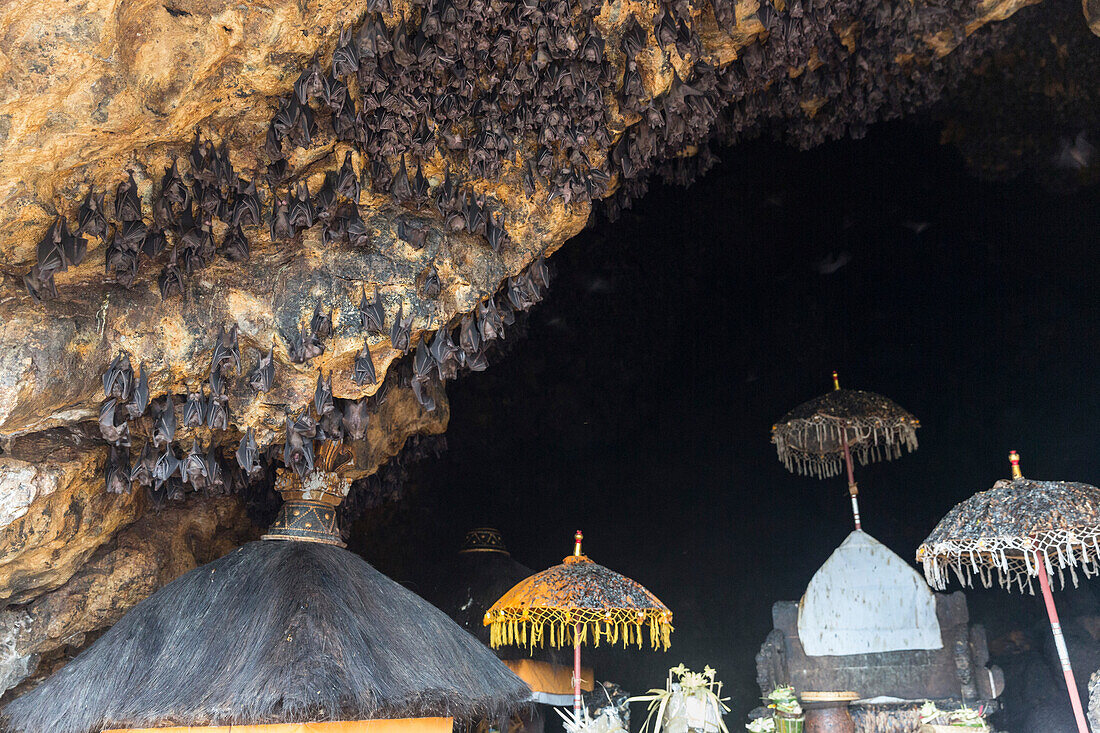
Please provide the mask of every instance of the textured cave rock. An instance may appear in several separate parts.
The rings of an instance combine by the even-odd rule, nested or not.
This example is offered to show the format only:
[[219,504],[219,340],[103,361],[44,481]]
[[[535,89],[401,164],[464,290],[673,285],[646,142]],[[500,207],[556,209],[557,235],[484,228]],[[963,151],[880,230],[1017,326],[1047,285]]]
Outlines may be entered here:
[[[446,429],[448,410],[444,388],[431,381],[435,410],[426,410],[410,385],[413,357],[400,358],[386,334],[367,336],[359,325],[358,300],[378,287],[389,325],[399,311],[412,317],[412,347],[475,312],[539,257],[548,256],[583,227],[597,201],[610,218],[644,193],[651,174],[686,184],[714,160],[707,146],[772,133],[804,148],[928,106],[967,79],[989,50],[1004,47],[1006,19],[1036,0],[967,0],[957,3],[863,0],[795,2],[730,1],[529,3],[494,0],[368,2],[377,17],[329,0],[235,4],[208,1],[112,3],[48,1],[0,10],[0,383],[0,602],[25,604],[0,617],[8,687],[32,673],[36,661],[107,625],[196,554],[170,539],[195,520],[221,545],[241,538],[237,520],[211,519],[210,510],[235,501],[196,496],[154,512],[142,492],[106,494],[103,478],[107,449],[94,424],[103,392],[99,376],[120,349],[146,370],[153,399],[182,398],[206,379],[218,327],[238,325],[243,373],[274,343],[277,388],[256,396],[240,372],[232,374],[228,430],[179,430],[177,445],[210,444],[227,456],[249,426],[262,447],[277,455],[285,412],[310,403],[319,370],[332,374],[335,398],[371,398],[368,435],[354,444],[356,489],[375,500],[394,491],[368,489],[366,481],[406,445]],[[178,158],[184,175],[195,132],[227,150],[235,173],[259,184],[266,218],[276,197],[304,180],[314,196],[349,153],[364,188],[355,204],[367,228],[366,243],[324,242],[320,224],[274,242],[266,222],[244,229],[252,255],[243,265],[218,256],[186,277],[182,295],[162,298],[156,281],[166,256],[143,259],[130,286],[102,270],[109,242],[89,236],[87,260],[55,276],[58,296],[34,302],[22,285],[37,258],[36,246],[58,215],[72,222],[88,189],[109,194],[132,172],[148,223],[163,172]],[[279,144],[287,171],[270,178],[269,122],[293,100],[295,79],[315,60],[327,72],[341,32],[374,23],[404,49],[401,74],[349,77],[349,95],[360,110],[366,103],[363,78],[392,95],[356,124],[369,129],[359,140],[338,139],[332,115],[316,104],[317,125],[309,145]],[[451,174],[465,196],[502,221],[507,238],[490,243],[484,222],[476,232],[431,205]],[[318,303],[334,319],[322,356],[292,364],[289,345]],[[428,180],[430,199],[399,201],[388,183],[408,158]],[[352,362],[367,338],[378,384],[351,382]],[[147,530],[165,539],[127,556],[120,548]],[[410,222],[427,234],[419,248],[399,234]],[[212,220],[212,238],[220,244],[228,229],[223,213]],[[433,43],[450,55],[445,65],[424,50]],[[439,277],[439,294],[424,286],[432,267]],[[73,612],[94,593],[110,595]]]
[[[184,502],[160,512],[150,512],[118,534],[111,542],[95,552],[72,578],[60,588],[43,594],[27,605],[0,611],[0,690],[8,690],[34,671],[42,656],[67,648],[75,650],[85,645],[85,635],[112,625],[132,606],[188,570],[222,556],[241,543],[257,538],[259,533],[245,515],[241,502],[233,496],[202,500],[195,495]],[[38,674],[42,677],[72,655],[63,653]]]

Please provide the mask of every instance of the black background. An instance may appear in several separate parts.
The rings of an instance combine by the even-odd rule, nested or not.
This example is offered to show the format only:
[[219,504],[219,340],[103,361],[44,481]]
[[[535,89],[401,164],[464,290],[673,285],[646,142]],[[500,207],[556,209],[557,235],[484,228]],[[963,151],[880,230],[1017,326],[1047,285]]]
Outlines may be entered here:
[[[1100,306],[1095,290],[1100,212],[1096,188],[1056,193],[1024,181],[990,184],[974,179],[932,128],[893,123],[874,127],[865,140],[837,142],[805,153],[764,141],[717,153],[724,161],[689,189],[657,186],[616,224],[596,223],[551,258],[555,279],[547,300],[533,311],[526,337],[488,371],[448,385],[452,408],[448,453],[416,467],[404,500],[374,513],[372,534],[353,538],[353,546],[389,575],[426,594],[470,526],[498,526],[518,560],[537,570],[561,561],[577,528],[586,531],[585,550],[594,560],[643,583],[672,607],[676,629],[671,652],[602,651],[597,675],[637,692],[662,684],[668,666],[712,664],[732,697],[731,731],[758,700],[753,657],[771,626],[770,607],[775,600],[799,598],[810,577],[852,528],[844,480],[795,477],[782,467],[769,440],[769,428],[786,410],[829,389],[834,368],[846,387],[879,391],[915,414],[922,422],[917,453],[857,470],[866,530],[910,562],[917,546],[950,507],[1008,474],[1007,452],[1019,450],[1028,477],[1100,483],[1097,418],[1100,413]],[[971,618],[986,624],[992,636],[1043,621],[1038,601],[993,591],[970,592]],[[850,258],[833,275],[820,272],[820,261]],[[919,235],[905,223],[928,222]]]

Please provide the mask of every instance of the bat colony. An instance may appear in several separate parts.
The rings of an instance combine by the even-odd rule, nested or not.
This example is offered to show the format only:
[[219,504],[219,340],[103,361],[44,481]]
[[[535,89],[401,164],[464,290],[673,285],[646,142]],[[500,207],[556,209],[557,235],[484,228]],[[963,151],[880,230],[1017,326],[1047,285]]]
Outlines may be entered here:
[[[105,271],[124,287],[134,283],[143,258],[163,261],[157,284],[164,299],[183,294],[187,277],[219,255],[236,263],[250,258],[249,231],[265,225],[273,242],[287,241],[320,224],[322,242],[366,246],[372,238],[357,207],[363,185],[389,195],[406,208],[439,216],[445,230],[481,235],[495,252],[509,242],[500,203],[469,191],[454,170],[465,169],[471,178],[497,179],[508,166],[521,171],[525,191],[568,203],[608,197],[603,210],[612,219],[646,191],[652,173],[686,184],[717,160],[705,145],[713,136],[727,144],[769,129],[804,147],[847,134],[859,136],[871,121],[898,116],[939,97],[951,74],[965,72],[998,38],[991,30],[973,34],[945,59],[930,57],[921,39],[949,29],[962,39],[979,0],[943,6],[888,0],[795,0],[775,5],[763,0],[755,16],[765,32],[721,69],[707,63],[698,31],[699,18],[711,12],[721,29],[735,26],[734,1],[663,0],[652,19],[629,18],[604,39],[593,23],[603,4],[585,0],[414,0],[407,16],[389,28],[390,0],[367,0],[368,16],[341,34],[327,70],[315,61],[299,75],[291,94],[280,100],[265,137],[267,205],[255,179],[236,175],[228,150],[196,135],[183,174],[174,161],[162,177],[147,216],[132,172],[117,187],[109,209],[103,192],[88,192],[73,227],[60,215],[38,244],[36,263],[23,279],[32,298],[57,297],[54,274],[84,261],[89,236],[105,241]],[[135,379],[128,355],[119,354],[107,370],[99,422],[103,436],[111,445],[105,480],[110,491],[127,491],[134,481],[159,493],[223,487],[226,476],[213,447],[203,454],[196,438],[181,459],[173,443],[178,418],[189,429],[226,430],[231,421],[225,381],[241,369],[235,327],[218,335],[207,384],[195,386],[176,405],[172,393],[151,405],[143,367]],[[549,279],[541,259],[475,310],[416,346],[410,385],[425,410],[436,407],[431,382],[486,368],[485,347],[541,297]],[[368,402],[333,399],[330,376],[319,375],[314,403],[287,415],[282,460],[300,472],[312,467],[315,439],[361,440],[366,435]],[[335,139],[354,145],[363,163],[358,169],[350,151],[314,194],[305,181],[293,182],[286,150],[311,147],[323,121]],[[388,334],[394,349],[410,352],[412,317],[401,304],[389,327],[376,290],[359,304],[364,334]],[[287,339],[289,359],[302,364],[322,353],[333,322],[318,306],[311,321]],[[681,57],[667,93],[649,96],[638,56],[655,43],[667,57]],[[259,471],[265,452],[248,428],[230,469],[248,475]],[[276,377],[273,347],[259,357],[246,379],[253,391],[270,391]],[[425,223],[401,215],[396,222],[396,236],[416,248],[425,246]],[[129,459],[130,420],[149,421],[149,437],[133,467]],[[436,150],[449,162],[441,183],[431,188],[420,163]],[[367,344],[354,361],[352,379],[360,385],[377,381]],[[631,122],[617,141],[608,126],[607,102],[610,97]],[[439,296],[439,274],[430,266],[416,279],[423,298]],[[928,60],[916,74],[896,60],[907,56]],[[215,217],[228,227],[219,243],[213,237]],[[857,37],[841,32],[855,17],[861,21]],[[694,144],[700,152],[690,158],[679,154]]]
[[[218,451],[214,433],[232,429],[228,391],[233,374],[243,375],[237,328],[234,324],[228,331],[222,327],[213,346],[207,382],[190,386],[179,404],[170,391],[164,399],[151,402],[147,375],[142,364],[136,377],[128,353],[117,353],[102,377],[105,398],[99,413],[100,434],[109,444],[104,483],[109,492],[128,493],[134,483],[146,487],[156,502],[182,497],[185,491],[225,492],[227,472]],[[509,278],[500,292],[480,303],[474,312],[460,316],[449,325],[421,338],[412,359],[412,372],[407,377],[417,402],[428,412],[437,409],[432,384],[456,378],[462,371],[482,371],[488,367],[487,350],[494,341],[504,337],[504,329],[541,300],[549,282],[549,269],[541,257],[522,274]],[[389,386],[385,385],[370,398],[347,400],[333,397],[331,374],[318,373],[313,403],[286,415],[282,461],[303,476],[314,468],[314,441],[365,441],[371,405],[384,402]],[[324,352],[324,338],[332,334],[332,317],[317,305],[308,327],[301,330],[289,353],[292,360],[306,361]],[[264,473],[264,461],[273,451],[257,445],[254,428],[248,426],[235,454],[236,462],[232,469],[243,483]],[[271,391],[276,379],[274,346],[257,353],[257,361],[245,378],[249,388],[258,393]],[[385,313],[376,290],[371,300],[364,293],[359,308],[361,329],[365,334],[386,332]],[[391,344],[407,353],[411,348],[411,316],[404,319],[401,306],[389,330]],[[368,343],[354,360],[352,379],[360,385],[377,381]],[[133,464],[130,455],[132,421],[137,421],[148,438]],[[190,450],[177,449],[175,439],[178,425],[191,431]],[[199,444],[200,433],[210,433],[206,451]]]
[[[780,3],[761,2],[755,17],[766,33],[739,51],[738,59],[719,68],[707,63],[698,31],[700,17],[712,13],[720,29],[736,26],[733,0],[661,0],[659,11],[644,23],[632,15],[606,39],[598,35],[593,22],[603,4],[585,0],[574,6],[564,0],[414,0],[407,16],[389,28],[382,19],[393,12],[389,0],[370,0],[366,19],[342,32],[326,72],[316,61],[302,72],[289,95],[279,101],[263,146],[270,203],[265,210],[255,181],[236,176],[226,146],[195,138],[186,177],[172,164],[152,199],[151,216],[145,217],[132,174],[117,187],[114,207],[107,209],[104,193],[88,192],[73,229],[59,216],[38,245],[37,262],[23,280],[34,299],[56,296],[53,274],[83,261],[87,235],[105,240],[106,272],[125,286],[133,282],[142,257],[166,259],[157,281],[165,298],[183,292],[184,278],[220,253],[231,261],[247,260],[250,246],[243,229],[267,224],[273,242],[289,239],[320,222],[325,243],[343,239],[361,247],[369,239],[357,205],[362,180],[411,208],[435,210],[449,229],[480,234],[497,250],[508,240],[499,204],[466,191],[450,173],[431,191],[419,161],[438,149],[473,178],[498,179],[506,160],[521,171],[528,194],[545,187],[547,200],[586,200],[604,197],[614,177],[620,185],[604,206],[611,219],[646,191],[653,171],[672,182],[687,183],[717,160],[705,145],[713,137],[728,144],[770,129],[804,148],[845,135],[861,136],[869,123],[907,113],[938,98],[951,78],[965,73],[1000,39],[991,29],[966,37],[965,23],[977,15],[978,0],[947,5],[907,3],[900,0],[796,0]],[[355,145],[366,164],[358,171],[349,153],[314,196],[303,181],[292,185],[285,147],[308,148],[319,131],[319,119],[325,119],[333,137]],[[691,72],[675,73],[667,93],[650,98],[637,57],[652,39],[666,56],[678,55]],[[950,30],[962,43],[945,59],[929,55],[922,39]],[[633,122],[616,142],[608,127],[606,96]],[[398,235],[416,247],[425,230],[406,224]],[[213,240],[212,221],[216,217],[229,227],[221,243]],[[592,150],[611,150],[602,162],[592,162]],[[693,157],[680,155],[692,145],[701,151]]]

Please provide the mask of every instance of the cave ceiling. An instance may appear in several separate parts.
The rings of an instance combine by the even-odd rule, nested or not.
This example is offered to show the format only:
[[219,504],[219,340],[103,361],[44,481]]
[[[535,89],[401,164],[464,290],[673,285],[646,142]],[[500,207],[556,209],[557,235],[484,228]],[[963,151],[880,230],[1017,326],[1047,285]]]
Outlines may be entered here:
[[[1027,0],[897,1],[886,0],[732,1],[369,0],[365,6],[325,0],[124,2],[46,0],[0,8],[0,440],[0,661],[4,690],[28,684],[169,579],[258,533],[248,512],[269,499],[272,466],[305,460],[286,437],[319,433],[346,443],[354,455],[348,513],[399,495],[402,465],[437,450],[449,416],[445,381],[488,367],[550,284],[546,260],[596,216],[613,222],[624,208],[641,205],[650,179],[686,184],[707,171],[721,147],[766,134],[803,148],[862,133],[875,122],[913,115],[935,119],[975,172],[992,177],[1067,170],[1080,182],[1092,175],[1087,131],[1096,129],[1096,7]],[[302,423],[312,406],[318,424]]]

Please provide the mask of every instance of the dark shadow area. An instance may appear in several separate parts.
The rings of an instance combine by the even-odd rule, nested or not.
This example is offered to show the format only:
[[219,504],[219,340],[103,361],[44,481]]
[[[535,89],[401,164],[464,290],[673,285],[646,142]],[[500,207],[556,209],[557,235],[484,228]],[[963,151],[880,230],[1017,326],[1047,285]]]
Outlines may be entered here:
[[[771,603],[799,597],[813,573],[852,528],[844,481],[795,477],[782,467],[769,440],[769,427],[788,409],[830,388],[830,371],[837,368],[844,386],[884,393],[922,420],[919,451],[893,462],[858,469],[865,530],[906,559],[951,506],[1009,474],[1008,450],[1020,451],[1026,476],[1100,483],[1100,448],[1095,425],[1100,409],[1100,299],[1095,292],[1100,205],[1097,188],[1056,195],[1025,181],[991,185],[969,177],[952,149],[940,146],[932,129],[898,124],[874,127],[865,140],[830,144],[803,154],[777,144],[753,143],[720,153],[723,162],[690,189],[657,186],[615,225],[597,224],[550,258],[557,275],[547,300],[532,313],[527,336],[504,360],[449,387],[453,413],[445,456],[416,466],[406,499],[377,513],[372,535],[356,532],[352,542],[376,567],[422,593],[472,525],[501,528],[516,560],[538,570],[558,562],[569,552],[572,530],[583,528],[591,558],[643,583],[673,608],[676,628],[670,653],[600,650],[597,674],[637,693],[662,684],[668,667],[713,665],[731,697],[730,729],[738,731],[758,695],[753,657],[771,626]],[[987,624],[991,640],[1023,629],[1037,646],[1049,645],[1039,600],[993,590],[968,593],[972,619]]]

